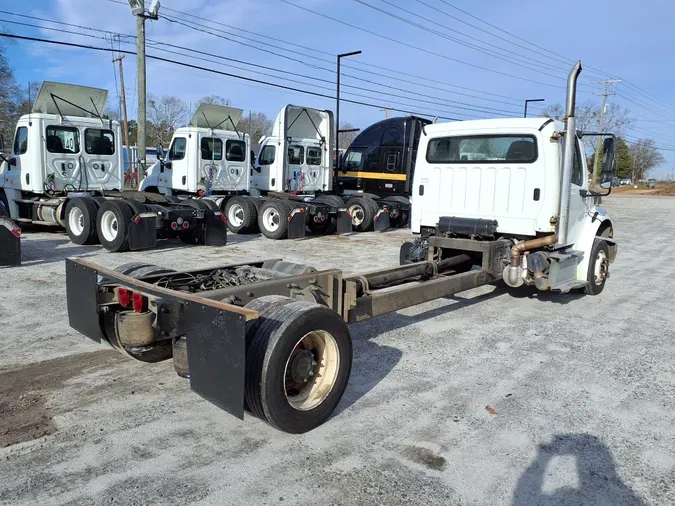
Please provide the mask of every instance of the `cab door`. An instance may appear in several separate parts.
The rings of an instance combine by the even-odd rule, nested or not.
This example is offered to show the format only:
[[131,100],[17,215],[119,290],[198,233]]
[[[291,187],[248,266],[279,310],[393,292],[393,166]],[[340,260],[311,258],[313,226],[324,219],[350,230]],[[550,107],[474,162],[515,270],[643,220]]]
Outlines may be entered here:
[[[16,130],[14,140],[12,152],[8,162],[4,164],[6,171],[2,174],[4,187],[19,190],[30,190],[30,171],[31,167],[30,160],[30,154],[28,151],[29,141],[29,130],[27,126],[18,126]],[[28,179],[21,174],[29,174]],[[14,205],[14,202],[9,202],[10,207]],[[17,215],[15,211],[12,215]]]
[[[568,242],[572,244],[576,243],[582,236],[585,222],[593,202],[593,198],[585,198],[581,196],[582,190],[587,190],[587,185],[588,173],[584,148],[581,139],[577,138],[575,144],[575,152],[573,160],[573,166],[571,178],[570,195],[570,201],[568,211]],[[564,198],[567,196],[563,195],[560,197]]]
[[[184,136],[178,136],[173,139],[168,155],[168,164],[164,164],[164,173],[160,175],[160,182],[171,181],[170,187],[174,190],[179,190],[188,191],[189,187],[188,181],[189,177],[188,170],[188,139]],[[191,190],[196,192],[196,181],[194,184],[195,188]]]

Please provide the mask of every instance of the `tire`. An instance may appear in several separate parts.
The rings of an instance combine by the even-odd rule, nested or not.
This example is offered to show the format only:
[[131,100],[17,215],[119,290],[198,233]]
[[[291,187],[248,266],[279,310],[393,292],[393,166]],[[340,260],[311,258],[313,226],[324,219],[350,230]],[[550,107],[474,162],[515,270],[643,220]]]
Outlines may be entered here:
[[373,229],[374,219],[378,208],[376,203],[370,199],[361,197],[356,197],[347,201],[346,206],[352,218],[352,226],[354,230],[363,232]]
[[258,211],[252,198],[242,197],[237,196],[230,199],[226,202],[224,213],[228,220],[228,230],[234,233],[255,233],[258,226]]
[[604,240],[596,238],[590,256],[587,278],[587,284],[584,288],[584,293],[588,295],[599,295],[604,289],[609,271],[609,249],[607,244]]
[[4,192],[5,191],[0,191],[0,216],[3,216],[10,217],[9,206],[6,196]]
[[407,241],[402,244],[400,249],[399,260],[399,265],[405,265],[413,263],[410,259],[410,253],[414,247],[414,243],[411,241]]
[[295,301],[295,299],[279,295],[268,295],[253,300],[244,307],[258,312],[260,318],[246,322],[246,350],[248,350],[251,338],[256,332],[269,315],[275,312],[280,308]]
[[131,207],[125,201],[119,200],[109,200],[102,204],[98,211],[96,223],[97,223],[97,233],[100,241],[106,250],[113,252],[120,252],[128,250],[128,232],[131,220],[134,214]]
[[97,229],[96,225],[97,221],[98,206],[97,202],[92,199],[86,198],[74,198],[70,200],[66,206],[65,219],[66,230],[70,239],[74,244],[83,245],[97,244],[98,240]]
[[261,232],[264,236],[270,239],[282,239],[287,237],[288,231],[288,219],[293,208],[291,204],[281,199],[273,198],[264,202],[260,209],[258,216],[258,225]]
[[114,269],[114,271],[126,275],[130,275],[136,270],[146,267],[150,267],[153,265],[141,262],[130,262],[122,265]]
[[398,218],[392,218],[390,215],[390,226],[393,228],[405,228],[409,223],[409,211],[400,211]]
[[[251,337],[246,359],[245,399],[253,414],[279,430],[290,433],[304,433],[317,427],[327,420],[337,406],[346,388],[351,370],[352,358],[352,343],[348,328],[340,316],[329,308],[313,303],[301,301],[286,304],[269,314]],[[306,347],[297,347],[302,342]]]

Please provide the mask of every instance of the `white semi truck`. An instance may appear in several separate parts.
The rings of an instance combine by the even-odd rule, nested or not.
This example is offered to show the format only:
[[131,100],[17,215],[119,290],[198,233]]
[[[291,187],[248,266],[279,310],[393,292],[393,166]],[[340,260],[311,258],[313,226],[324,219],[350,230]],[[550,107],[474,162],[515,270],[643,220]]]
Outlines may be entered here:
[[[68,259],[66,265],[69,325],[97,342],[106,341],[124,354],[141,361],[150,362],[172,358],[177,374],[189,378],[191,388],[204,398],[241,419],[246,410],[280,430],[293,433],[307,432],[329,419],[347,387],[352,363],[352,341],[346,325],[501,280],[513,288],[527,284],[543,291],[565,292],[578,289],[595,296],[604,289],[617,249],[610,217],[593,203],[599,194],[588,189],[582,143],[576,130],[575,109],[576,82],[582,66],[578,63],[569,74],[565,123],[544,119],[506,119],[426,126],[420,141],[413,183],[412,230],[423,237],[401,247],[401,265],[347,276],[337,269],[320,270],[279,260],[244,259],[237,264],[177,272],[155,266],[132,264],[111,271],[82,259]],[[604,139],[602,188],[610,193],[614,158],[614,138]]]
[[[141,192],[123,192],[122,131],[118,122],[104,119],[101,115],[107,101],[108,90],[44,81],[33,105],[32,112],[21,117],[17,124],[10,154],[2,157],[0,168],[0,207],[14,222],[65,228],[72,242],[79,244],[94,244],[99,242],[108,250],[142,249],[154,246],[158,238],[179,237],[190,243],[224,244],[225,224],[216,205],[198,201],[179,201]],[[0,139],[3,149],[5,139]]]
[[165,158],[151,167],[138,188],[142,191],[155,191],[164,195],[179,196],[204,196],[216,201],[227,217],[229,230],[236,233],[255,232],[259,230],[268,238],[304,237],[306,227],[316,233],[343,233],[351,231],[351,223],[345,200],[339,196],[332,194],[333,175],[333,161],[330,148],[333,137],[333,112],[290,105],[285,106],[277,115],[271,135],[260,139],[260,150],[257,157],[252,154],[250,139],[235,129],[243,110],[223,106],[201,105],[187,127],[177,129],[173,136],[170,148]]

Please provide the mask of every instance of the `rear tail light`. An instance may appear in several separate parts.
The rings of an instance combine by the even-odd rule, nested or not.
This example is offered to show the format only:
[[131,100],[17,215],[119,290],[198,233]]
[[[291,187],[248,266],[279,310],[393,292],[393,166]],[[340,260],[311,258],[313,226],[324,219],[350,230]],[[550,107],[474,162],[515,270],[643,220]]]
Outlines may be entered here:
[[131,300],[132,292],[124,288],[119,288],[118,291],[118,303],[124,307],[129,307]]
[[189,223],[186,221],[183,222],[183,227],[184,229],[188,229],[189,227]]
[[21,229],[17,228],[13,228],[11,231],[14,236],[18,238],[22,237],[21,236]]
[[147,298],[142,295],[138,293],[132,293],[132,307],[134,311],[140,313],[145,311],[147,307]]
[[171,225],[172,230],[176,230],[178,228],[178,224],[176,222],[172,222]]

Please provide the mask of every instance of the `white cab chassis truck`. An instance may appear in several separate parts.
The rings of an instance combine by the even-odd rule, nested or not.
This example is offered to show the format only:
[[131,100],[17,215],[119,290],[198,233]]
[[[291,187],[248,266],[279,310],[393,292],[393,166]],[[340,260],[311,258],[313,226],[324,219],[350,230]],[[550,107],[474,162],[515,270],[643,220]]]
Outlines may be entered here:
[[267,237],[275,239],[305,237],[305,226],[316,233],[345,233],[351,230],[349,217],[342,198],[329,194],[332,187],[332,159],[329,149],[332,132],[332,112],[289,105],[282,109],[275,120],[272,135],[262,138],[256,165],[248,135],[238,132],[236,128],[243,111],[226,106],[200,105],[187,127],[180,128],[174,133],[168,154],[151,168],[139,187],[140,191],[152,191],[171,196],[201,196],[216,202],[227,217],[229,230],[236,233],[248,233],[260,231]]
[[18,120],[10,156],[3,158],[0,170],[0,209],[17,223],[26,223],[65,228],[72,242],[79,244],[101,244],[110,251],[152,248],[158,238],[179,237],[190,243],[224,244],[225,220],[216,206],[194,201],[178,202],[152,194],[137,192],[123,192],[122,136],[119,122],[103,119],[100,115],[107,101],[107,90],[44,81],[31,112]]
[[[180,272],[147,265],[131,264],[110,271],[84,259],[68,259],[65,264],[69,325],[96,342],[106,342],[128,356],[147,363],[172,358],[176,373],[189,379],[191,388],[206,400],[243,420],[244,410],[285,432],[303,433],[328,421],[347,387],[352,363],[352,342],[347,325],[504,279],[511,287],[532,284],[542,290],[584,289],[588,294],[598,294],[604,286],[616,249],[610,219],[592,203],[596,195],[584,187],[585,169],[575,126],[575,89],[579,63],[569,76],[565,125],[542,120],[518,120],[428,127],[421,140],[414,180],[413,231],[426,230],[424,243],[408,244],[402,249],[404,265],[348,276],[337,269],[316,270],[310,266],[274,259],[263,261],[242,259],[240,263]],[[613,138],[605,142],[604,180],[612,180]]]

